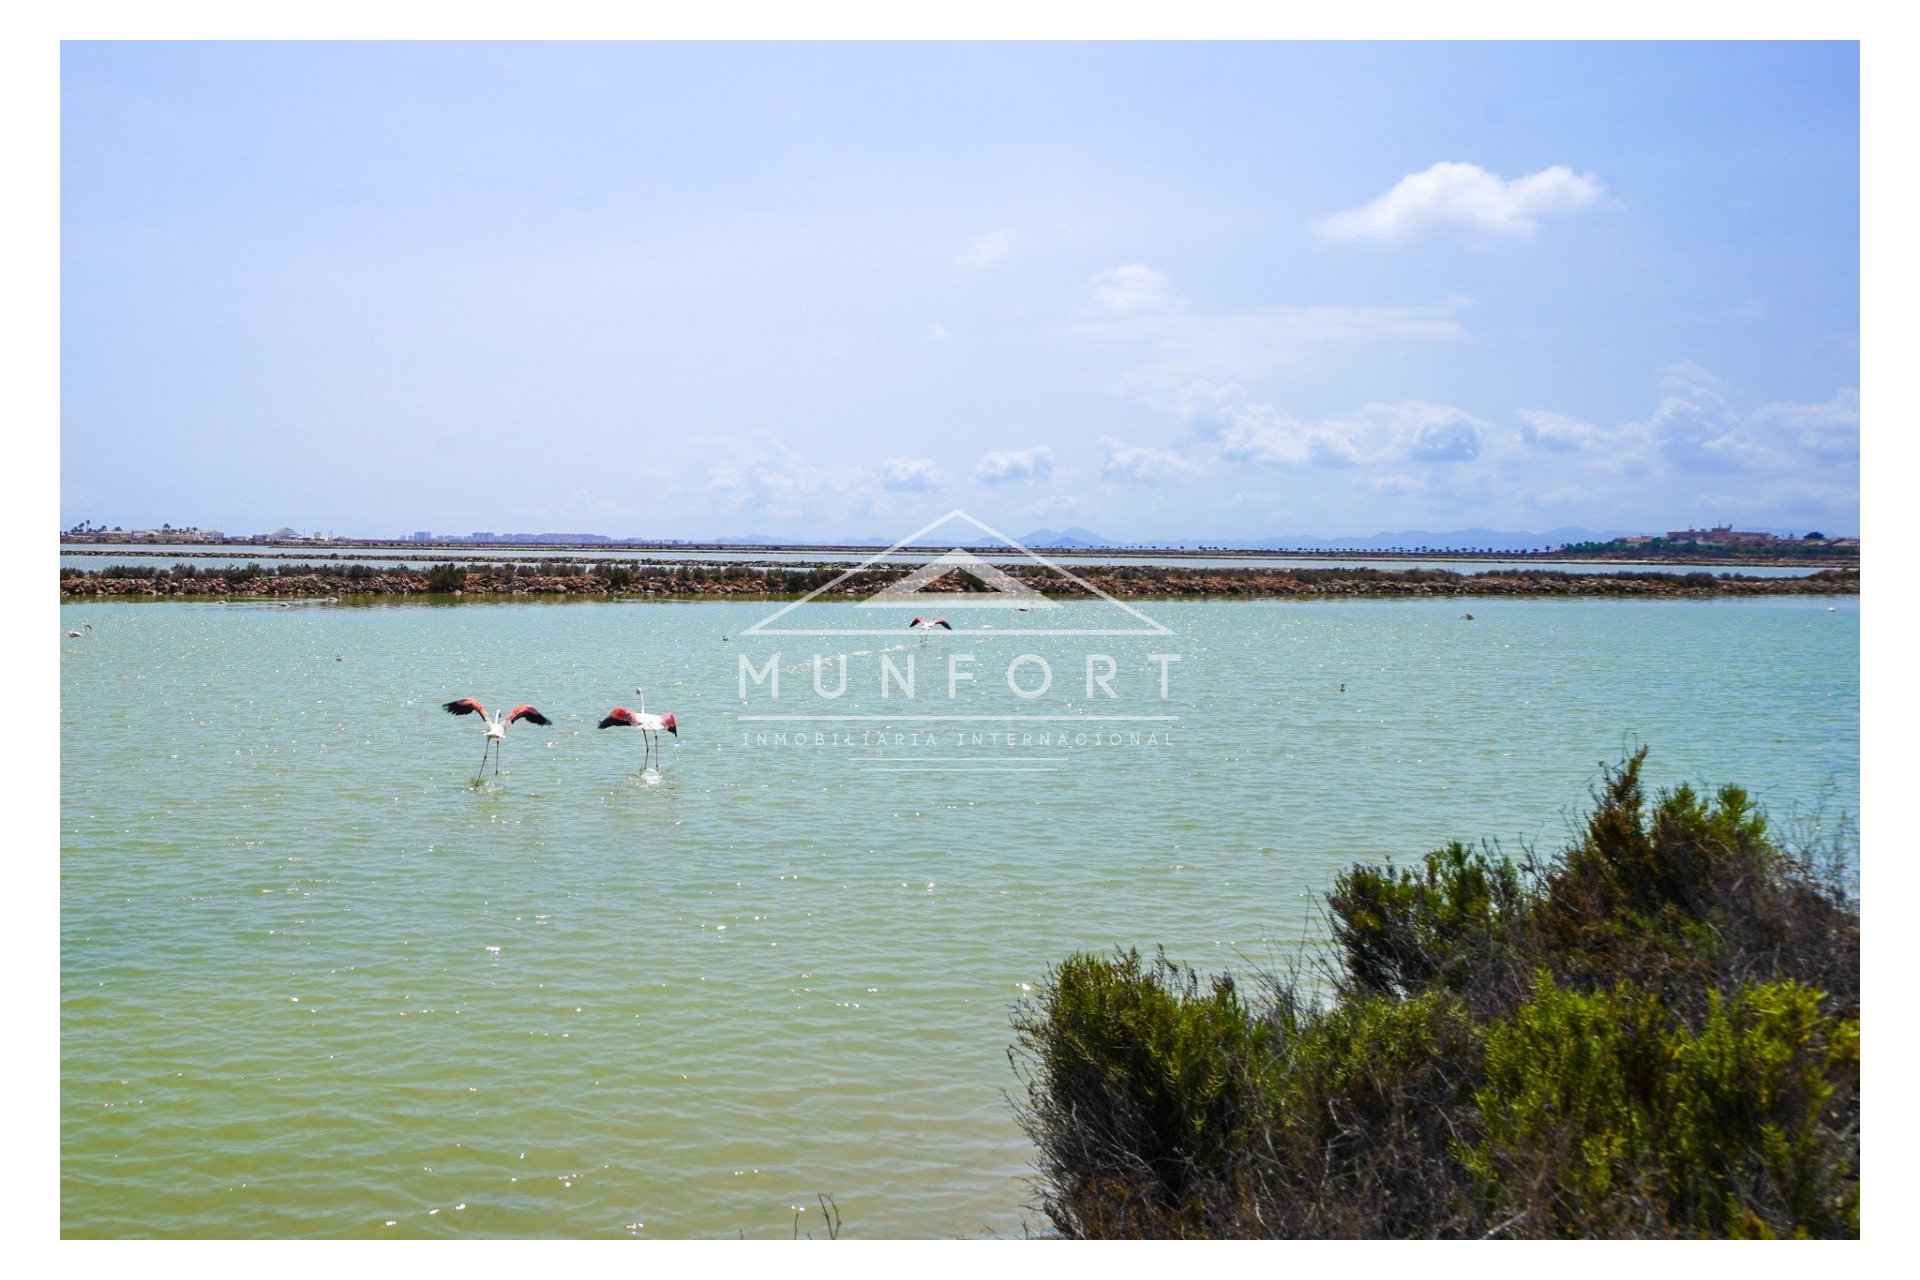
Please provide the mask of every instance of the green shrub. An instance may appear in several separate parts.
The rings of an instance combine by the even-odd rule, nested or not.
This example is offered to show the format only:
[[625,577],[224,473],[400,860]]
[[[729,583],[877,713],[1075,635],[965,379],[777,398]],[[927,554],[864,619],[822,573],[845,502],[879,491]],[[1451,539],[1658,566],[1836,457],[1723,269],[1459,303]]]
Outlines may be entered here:
[[449,594],[463,589],[468,574],[465,568],[453,563],[434,565],[429,571],[426,578],[426,591],[435,594]]
[[1848,1154],[1849,1126],[1831,1123],[1857,1088],[1858,1023],[1820,1014],[1820,993],[1791,982],[1744,985],[1729,999],[1711,991],[1705,1022],[1696,1032],[1654,995],[1627,984],[1591,995],[1564,990],[1543,975],[1538,993],[1486,1036],[1485,1085],[1474,1096],[1485,1138],[1462,1156],[1498,1207],[1512,1216],[1538,1215],[1527,1233],[1591,1236],[1702,1235],[1853,1235],[1858,1233],[1857,1158]]
[[1320,983],[1266,974],[1259,1001],[1245,999],[1229,975],[1203,980],[1161,955],[1149,966],[1136,952],[1068,958],[1015,1017],[1014,1061],[1028,1085],[1017,1115],[1040,1151],[1040,1207],[1059,1231],[1072,1236],[1857,1236],[1859,1190],[1859,918],[1841,867],[1780,846],[1744,792],[1725,786],[1709,801],[1687,786],[1645,798],[1641,752],[1606,773],[1582,834],[1558,859],[1520,864],[1456,843],[1429,854],[1417,869],[1359,865],[1338,877],[1326,905],[1331,947]]
[[1029,1100],[1039,1119],[1027,1128],[1038,1140],[1050,1175],[1073,1185],[1059,1204],[1056,1225],[1071,1233],[1126,1237],[1206,1234],[1208,1188],[1235,1184],[1242,1155],[1266,1120],[1270,1097],[1264,1075],[1276,1064],[1272,1027],[1253,1016],[1229,977],[1217,977],[1203,992],[1196,974],[1160,956],[1148,966],[1134,950],[1110,958],[1081,954],[1070,957],[1051,974],[1037,1002],[1015,1018],[1021,1054],[1040,1070],[1029,1083]]
[[1422,871],[1358,865],[1337,877],[1327,901],[1333,940],[1340,948],[1351,983],[1361,991],[1406,996],[1435,987],[1458,991],[1476,978],[1504,937],[1523,900],[1521,877],[1512,862],[1491,859],[1457,842],[1425,856]]

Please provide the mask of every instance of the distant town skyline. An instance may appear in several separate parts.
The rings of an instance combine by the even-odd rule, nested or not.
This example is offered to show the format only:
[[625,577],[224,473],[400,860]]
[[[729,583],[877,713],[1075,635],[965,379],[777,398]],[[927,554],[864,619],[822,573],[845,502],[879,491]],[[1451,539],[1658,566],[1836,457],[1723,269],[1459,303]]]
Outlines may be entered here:
[[573,530],[662,539],[891,537],[957,505],[1008,531],[1083,526],[1119,543],[1356,537],[1392,529],[1661,530],[1689,525],[1859,533],[1859,81],[1855,44],[421,44],[68,42],[62,52],[62,525],[190,520],[237,533],[291,527],[390,537],[414,530]]

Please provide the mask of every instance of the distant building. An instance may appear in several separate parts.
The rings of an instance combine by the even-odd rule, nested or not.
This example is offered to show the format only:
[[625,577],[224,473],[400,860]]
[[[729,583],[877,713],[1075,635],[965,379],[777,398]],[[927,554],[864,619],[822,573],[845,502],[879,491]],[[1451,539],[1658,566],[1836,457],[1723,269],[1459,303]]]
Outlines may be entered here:
[[1691,542],[1705,546],[1765,546],[1774,544],[1780,541],[1774,534],[1758,531],[1737,531],[1726,525],[1704,529],[1692,529],[1668,532],[1667,539],[1674,542]]
[[415,531],[410,536],[410,540],[416,543],[426,543],[433,541],[433,534],[429,531]]

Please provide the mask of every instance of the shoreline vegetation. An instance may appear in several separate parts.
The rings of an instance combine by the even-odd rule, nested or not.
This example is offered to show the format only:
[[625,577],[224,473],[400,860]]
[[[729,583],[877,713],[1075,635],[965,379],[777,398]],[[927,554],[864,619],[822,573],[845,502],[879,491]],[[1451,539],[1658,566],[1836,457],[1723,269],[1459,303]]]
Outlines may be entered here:
[[1851,830],[1805,845],[1781,841],[1738,786],[1703,795],[1684,785],[1649,797],[1641,784],[1644,749],[1605,774],[1583,828],[1558,856],[1508,859],[1495,848],[1450,844],[1407,866],[1356,864],[1337,878],[1323,905],[1324,944],[1284,971],[1212,976],[1134,951],[1070,956],[1015,1010],[1010,1058],[1025,1087],[1014,1110],[1037,1149],[1036,1207],[1059,1234],[1074,1238],[1858,1238],[1860,1192],[1860,997],[1857,844]]
[[[487,599],[553,596],[626,599],[793,598],[823,589],[822,600],[858,600],[910,574],[918,565],[889,564],[860,569],[840,583],[846,567],[733,563],[649,563],[542,560],[491,564],[447,563],[417,568],[250,563],[216,567],[109,564],[97,570],[60,570],[61,599],[308,599],[332,597]],[[1703,598],[1773,595],[1858,595],[1858,569],[1825,569],[1793,577],[1756,577],[1727,572],[1642,570],[1598,573],[1544,567],[1467,573],[1444,569],[1309,568],[1087,565],[1076,571],[1085,584],[1115,598],[1272,599],[1342,597],[1554,597]],[[1012,577],[1056,599],[1090,594],[1075,583],[1033,565],[1000,566]],[[977,580],[955,571],[920,588],[931,593],[986,590]]]

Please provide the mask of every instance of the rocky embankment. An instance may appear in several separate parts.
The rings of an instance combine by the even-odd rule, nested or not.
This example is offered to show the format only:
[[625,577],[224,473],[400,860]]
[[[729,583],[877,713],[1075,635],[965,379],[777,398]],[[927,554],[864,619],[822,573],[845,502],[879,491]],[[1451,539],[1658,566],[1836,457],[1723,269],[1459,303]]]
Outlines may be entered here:
[[[910,565],[862,570],[839,584],[840,568],[727,565],[560,565],[549,563],[454,568],[378,569],[358,564],[334,568],[249,566],[207,570],[112,566],[92,571],[62,570],[61,598],[203,598],[258,599],[378,597],[485,598],[541,596],[644,598],[771,598],[799,596],[825,587],[832,598],[861,598],[908,573]],[[1106,595],[1137,598],[1446,597],[1706,597],[1772,595],[1856,595],[1861,587],[1858,570],[1826,570],[1792,577],[1753,577],[1727,573],[1657,571],[1609,573],[1530,569],[1464,573],[1432,569],[1408,570],[1088,566],[1077,570],[1080,579]],[[1008,572],[1051,597],[1087,594],[1073,583],[1041,568],[1022,566]],[[976,585],[956,572],[924,589],[957,593]]]

